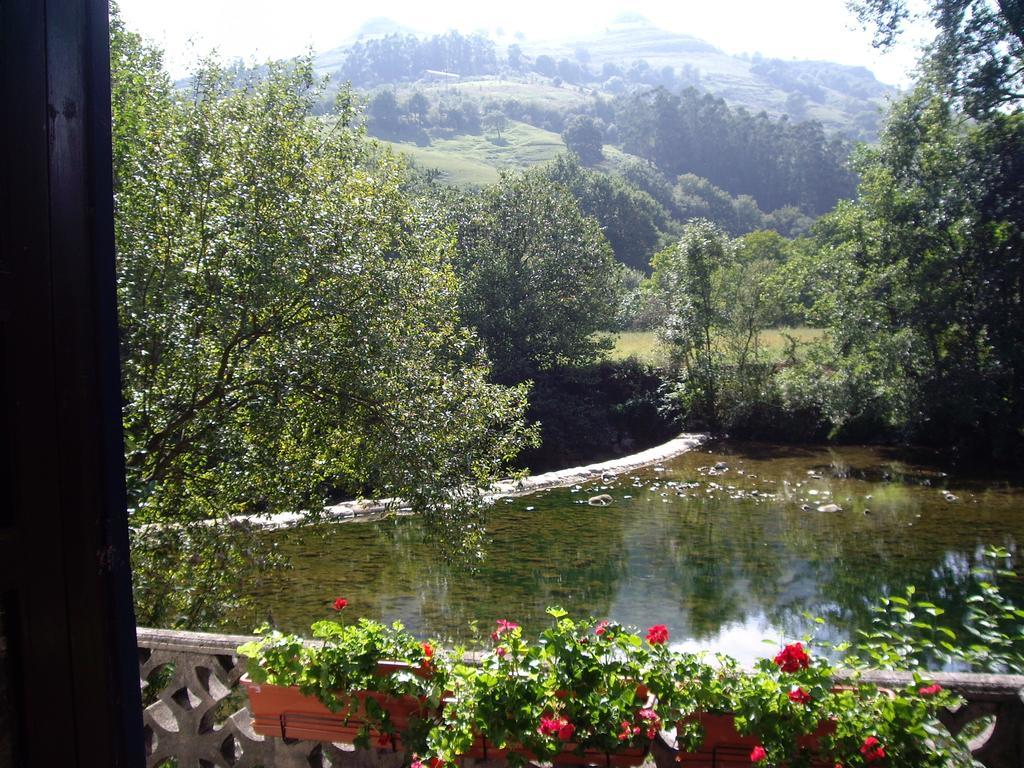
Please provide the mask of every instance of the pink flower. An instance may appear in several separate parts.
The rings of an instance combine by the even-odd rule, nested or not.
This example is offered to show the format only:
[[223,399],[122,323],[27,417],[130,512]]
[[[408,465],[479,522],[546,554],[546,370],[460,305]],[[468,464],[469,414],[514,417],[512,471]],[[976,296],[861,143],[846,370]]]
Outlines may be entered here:
[[653,625],[648,630],[646,637],[647,642],[651,645],[658,645],[666,643],[669,638],[669,634],[666,625]]
[[340,611],[344,609],[348,604],[348,600],[342,597],[338,597],[333,603],[333,607],[335,611]]
[[413,755],[413,759],[410,765],[410,768],[425,768],[425,764],[420,760],[418,756]]
[[495,649],[495,652],[499,658],[503,658],[507,655],[508,651],[505,647],[500,646]]
[[789,700],[795,703],[805,705],[809,704],[813,699],[810,694],[802,688],[799,687],[787,693]]
[[767,753],[763,746],[757,745],[752,750],[750,754],[750,761],[756,763],[765,760],[767,756]]
[[775,656],[774,661],[781,669],[783,672],[790,673],[796,672],[800,669],[808,668],[810,663],[810,656],[803,650],[802,643],[798,642],[786,646]]
[[886,755],[884,748],[876,737],[869,735],[864,741],[859,750],[864,758],[865,762],[870,763],[884,759]]
[[938,684],[934,684],[919,688],[918,693],[922,696],[933,696],[938,694],[943,690],[942,686]]
[[491,638],[493,641],[497,641],[501,635],[520,626],[516,623],[502,619],[497,621],[497,629],[491,633]]
[[606,632],[610,622],[607,620],[601,620],[595,627],[594,633],[598,636],[602,636]]
[[654,710],[649,708],[639,709],[638,716],[644,727],[648,738],[652,739],[656,737],[661,726],[661,722],[660,718]]

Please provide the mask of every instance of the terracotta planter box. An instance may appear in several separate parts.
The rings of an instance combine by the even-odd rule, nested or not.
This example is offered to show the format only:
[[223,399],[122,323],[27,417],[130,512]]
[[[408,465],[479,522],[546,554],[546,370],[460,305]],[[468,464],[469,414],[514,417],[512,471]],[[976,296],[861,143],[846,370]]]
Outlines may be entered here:
[[612,752],[605,752],[601,750],[584,749],[582,754],[576,751],[576,745],[566,744],[562,752],[554,757],[552,762],[557,765],[598,766],[615,766],[621,768],[627,768],[641,765],[646,758],[649,748],[648,744],[637,747],[622,747]]
[[[613,766],[619,768],[628,768],[641,765],[649,752],[649,745],[638,747],[624,747],[610,753],[599,750],[585,750],[581,753],[577,751],[577,744],[565,743],[563,751],[550,760],[555,765],[592,766]],[[536,762],[536,756],[531,752],[521,749],[497,748],[482,736],[478,736],[472,748],[461,757],[480,760],[505,759],[510,752],[515,751],[531,762]]]
[[[252,683],[246,676],[241,681],[247,690],[254,732],[266,736],[294,739],[331,742],[352,743],[364,723],[365,701],[373,698],[389,716],[396,730],[401,731],[407,728],[411,717],[426,717],[430,714],[424,704],[412,696],[396,697],[369,691],[354,692],[354,697],[359,703],[358,710],[333,712],[314,697],[302,694],[298,688]],[[402,746],[395,737],[388,746],[398,749]],[[371,730],[371,743],[380,736],[378,732]]]
[[[739,733],[736,728],[734,715],[726,713],[700,713],[687,720],[699,722],[705,734],[699,752],[679,752],[676,759],[679,764],[693,768],[715,768],[738,765],[751,766],[750,751],[759,744],[759,739],[754,735],[744,735]],[[832,732],[835,726],[833,722],[823,722],[814,733],[798,738],[798,745],[813,752],[817,750],[820,738]],[[823,762],[812,762],[812,766],[831,768],[831,765]]]
[[474,740],[474,743],[470,750],[464,754],[460,755],[461,758],[470,758],[478,760],[486,760],[505,759],[511,750],[507,748],[498,748],[483,736],[477,735]]

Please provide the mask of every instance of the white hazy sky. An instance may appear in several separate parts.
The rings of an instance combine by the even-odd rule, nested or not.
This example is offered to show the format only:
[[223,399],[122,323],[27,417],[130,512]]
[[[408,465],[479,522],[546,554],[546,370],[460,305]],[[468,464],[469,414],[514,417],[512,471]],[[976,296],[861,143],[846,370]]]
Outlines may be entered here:
[[730,54],[758,51],[769,57],[826,60],[869,67],[881,81],[905,86],[917,54],[916,45],[925,30],[908,36],[898,49],[884,54],[870,47],[870,35],[858,27],[843,0],[643,0],[626,4],[619,0],[558,1],[546,0],[479,1],[467,0],[383,0],[355,3],[345,0],[179,0],[170,3],[153,0],[119,0],[122,16],[128,25],[165,49],[167,63],[174,76],[184,74],[193,58],[214,48],[224,57],[261,60],[295,55],[309,49],[325,51],[348,39],[368,19],[384,16],[422,32],[435,33],[454,28],[464,31],[504,29],[508,33],[519,31],[536,40],[574,40],[601,29],[623,11],[640,13],[665,30],[698,36]]

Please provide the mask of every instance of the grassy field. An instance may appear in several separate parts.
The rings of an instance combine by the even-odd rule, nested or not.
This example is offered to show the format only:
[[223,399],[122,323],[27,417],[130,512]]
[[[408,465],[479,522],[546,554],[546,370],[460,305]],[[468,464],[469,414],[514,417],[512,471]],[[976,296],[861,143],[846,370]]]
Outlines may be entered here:
[[[615,346],[608,354],[610,359],[619,360],[634,356],[643,362],[655,365],[661,365],[667,362],[667,352],[659,342],[654,331],[619,332],[615,337]],[[771,329],[762,332],[761,341],[770,356],[780,359],[786,347],[786,335],[796,338],[799,343],[808,343],[822,338],[824,330],[806,327]]]
[[[435,169],[441,172],[441,182],[461,187],[479,187],[494,183],[503,169],[521,170],[550,161],[567,150],[559,134],[518,122],[510,122],[509,127],[501,132],[501,140],[491,133],[476,135],[465,134],[446,139],[436,139],[428,146],[419,146],[413,143],[380,141],[409,158],[418,168]],[[636,157],[607,144],[604,148],[605,159],[598,166],[602,171],[614,171]]]
[[493,134],[461,135],[446,139],[436,139],[428,146],[421,147],[411,143],[383,142],[408,157],[420,168],[440,170],[442,174],[441,181],[460,187],[479,186],[495,183],[501,169],[522,169],[551,160],[564,151],[566,147],[559,134],[517,122],[511,122],[499,141]]

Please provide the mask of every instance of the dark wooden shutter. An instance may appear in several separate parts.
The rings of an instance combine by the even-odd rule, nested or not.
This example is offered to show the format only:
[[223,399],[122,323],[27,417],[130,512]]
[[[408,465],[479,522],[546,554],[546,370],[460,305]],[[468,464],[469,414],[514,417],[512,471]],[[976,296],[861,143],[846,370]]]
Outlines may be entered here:
[[144,765],[124,499],[112,220],[108,17],[106,3],[96,0],[0,0],[0,102],[3,112],[0,131],[0,555],[0,766],[140,766]]

